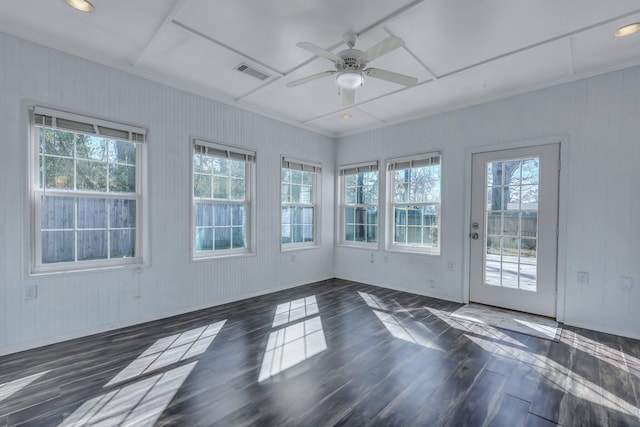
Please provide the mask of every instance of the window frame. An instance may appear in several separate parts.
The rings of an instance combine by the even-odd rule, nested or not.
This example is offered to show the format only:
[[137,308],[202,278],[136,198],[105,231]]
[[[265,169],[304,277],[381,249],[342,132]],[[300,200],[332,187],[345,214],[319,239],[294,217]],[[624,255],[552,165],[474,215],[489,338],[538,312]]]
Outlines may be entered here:
[[[279,214],[280,232],[279,236],[281,252],[294,250],[316,248],[321,246],[320,237],[320,226],[319,222],[320,214],[320,202],[321,180],[322,166],[320,163],[302,160],[293,159],[285,156],[281,156],[280,179],[280,216]],[[283,230],[282,209],[284,206],[291,207],[313,207],[313,241],[307,242],[294,242],[282,243],[282,236]],[[283,187],[282,174],[283,169],[312,173],[312,178],[311,191],[312,195],[310,203],[283,202],[282,185]]]
[[[145,238],[147,225],[145,192],[146,188],[146,129],[144,128],[37,105],[30,105],[28,109],[29,113],[29,186],[28,190],[31,218],[29,222],[30,247],[29,276],[65,273],[131,266],[136,267],[148,263],[148,246]],[[74,221],[73,225],[75,257],[77,257],[77,231],[82,229],[78,227],[78,199],[105,199],[106,203],[105,210],[109,210],[109,200],[135,200],[136,209],[134,249],[134,256],[102,259],[66,261],[42,263],[42,227],[43,197],[73,197]],[[47,188],[46,183],[40,188],[40,128],[82,135],[98,136],[111,141],[129,142],[135,144],[135,193],[102,192],[93,190],[63,189]],[[108,219],[104,230],[107,236],[107,246],[110,241],[111,224]],[[72,159],[74,163],[74,178],[77,159],[86,160],[78,157],[75,151],[76,145],[74,141],[74,151]],[[108,245],[107,254],[111,251]],[[131,227],[117,227],[125,229]]]
[[[387,188],[386,197],[386,244],[385,249],[390,252],[414,253],[432,256],[440,256],[442,252],[442,155],[440,151],[432,152],[397,158],[387,159],[386,164],[386,171],[387,175],[386,184]],[[437,246],[433,247],[413,244],[400,244],[395,242],[395,217],[394,212],[396,206],[433,206],[438,205],[438,218],[437,229],[438,233]],[[417,202],[396,202],[394,197],[395,181],[395,174],[396,170],[412,169],[427,166],[437,165],[436,164],[440,166],[440,174],[438,194],[439,194],[439,201]],[[437,159],[438,163],[433,163],[433,159]]]
[[[229,145],[195,137],[191,138],[190,153],[190,260],[195,262],[232,257],[255,255],[255,239],[254,235],[256,215],[256,195],[255,186],[256,152],[248,149]],[[197,200],[208,200],[212,205],[221,204],[244,205],[246,214],[245,223],[245,246],[241,248],[217,249],[197,251],[196,246],[197,241],[196,236],[197,230],[196,219],[197,209],[196,204]],[[245,171],[245,197],[244,201],[228,199],[204,199],[195,197],[195,173],[194,160],[198,146],[206,147],[216,154],[209,154],[210,156],[239,161],[244,155]]]
[[[380,247],[381,237],[381,222],[382,214],[380,206],[382,198],[380,194],[381,182],[380,178],[379,161],[374,161],[338,166],[338,184],[339,188],[338,195],[338,207],[339,211],[338,215],[339,221],[338,237],[337,241],[338,245],[343,246],[376,250]],[[346,209],[349,207],[362,208],[369,208],[373,207],[377,208],[378,216],[378,220],[376,225],[378,229],[376,242],[358,241],[346,240]],[[378,175],[378,185],[377,204],[371,204],[365,203],[347,204],[346,199],[346,179],[348,175],[355,175],[368,172],[376,172]]]

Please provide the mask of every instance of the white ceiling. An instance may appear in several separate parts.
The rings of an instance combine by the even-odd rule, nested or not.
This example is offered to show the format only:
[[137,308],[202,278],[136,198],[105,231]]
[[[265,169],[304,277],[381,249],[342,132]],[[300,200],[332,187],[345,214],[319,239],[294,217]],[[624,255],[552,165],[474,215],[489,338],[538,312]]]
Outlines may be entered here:
[[[67,6],[64,0],[4,0],[0,13],[0,30],[101,63],[268,116],[337,137],[557,84],[640,63],[640,33],[624,38],[612,37],[616,28],[640,20],[639,0],[392,0],[301,0],[92,0],[96,11],[86,15]],[[360,34],[356,46],[363,51],[391,35],[402,37],[406,45],[372,62],[372,66],[418,77],[418,85],[408,88],[370,77],[356,92],[356,104],[343,108],[333,76],[289,89],[285,83],[319,72],[334,69],[332,63],[295,46],[298,41],[308,41],[335,53],[346,48],[341,38],[346,31]],[[264,82],[234,69],[243,62],[270,76]],[[346,113],[353,115],[349,121],[339,117]]]

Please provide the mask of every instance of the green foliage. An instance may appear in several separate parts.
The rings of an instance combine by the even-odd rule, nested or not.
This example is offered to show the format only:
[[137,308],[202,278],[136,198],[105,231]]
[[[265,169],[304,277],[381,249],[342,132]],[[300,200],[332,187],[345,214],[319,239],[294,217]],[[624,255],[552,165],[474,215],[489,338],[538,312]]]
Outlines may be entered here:
[[136,148],[134,143],[112,140],[94,136],[45,128],[40,128],[40,142],[39,146],[40,154],[40,187],[49,188],[104,192],[135,193],[136,189]]

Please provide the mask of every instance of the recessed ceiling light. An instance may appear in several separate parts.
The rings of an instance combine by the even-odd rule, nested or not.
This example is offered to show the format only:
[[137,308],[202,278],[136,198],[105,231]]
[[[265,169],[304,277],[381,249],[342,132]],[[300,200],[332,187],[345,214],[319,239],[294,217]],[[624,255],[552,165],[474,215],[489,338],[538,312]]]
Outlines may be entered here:
[[94,6],[89,2],[85,0],[65,0],[67,4],[76,9],[83,12],[91,12],[94,10]]
[[350,114],[343,114],[340,116],[343,120],[347,120],[352,118],[352,115]]
[[626,25],[617,29],[615,33],[614,33],[616,37],[621,37],[630,35],[640,31],[640,23],[631,23],[633,24]]

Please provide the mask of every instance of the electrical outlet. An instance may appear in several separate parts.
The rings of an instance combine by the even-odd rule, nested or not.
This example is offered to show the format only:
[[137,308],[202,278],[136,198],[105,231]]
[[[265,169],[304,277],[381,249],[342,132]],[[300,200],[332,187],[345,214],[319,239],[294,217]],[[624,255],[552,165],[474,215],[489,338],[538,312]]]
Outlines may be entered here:
[[447,264],[447,270],[450,271],[454,271],[454,265],[452,261],[448,261]]
[[632,289],[633,285],[633,278],[628,276],[621,276],[620,275],[619,280],[620,285],[623,289],[628,290]]
[[371,253],[370,256],[370,263],[374,263],[375,259],[374,257],[374,253]]
[[37,285],[29,285],[25,286],[25,300],[33,300],[37,299]]
[[589,273],[587,272],[581,271],[577,273],[577,280],[578,284],[583,284],[585,285],[589,283]]
[[294,254],[293,253],[290,257],[291,262],[296,262],[296,255]]
[[383,259],[384,263],[389,263],[389,255],[384,255]]

